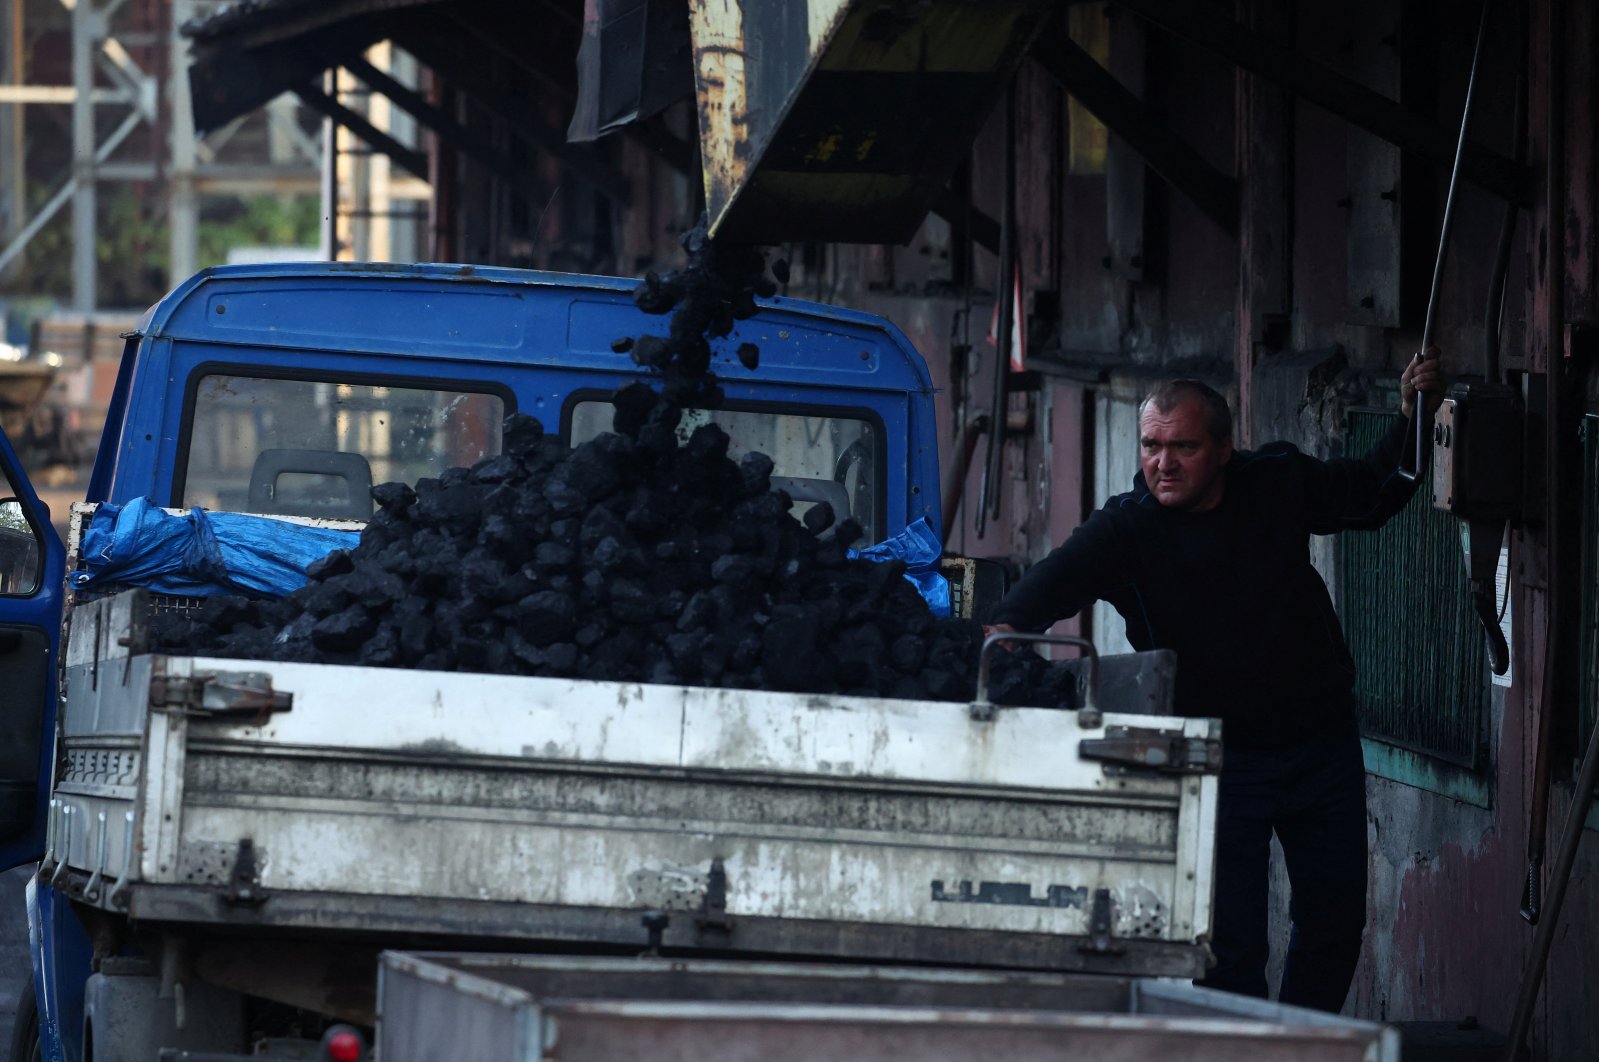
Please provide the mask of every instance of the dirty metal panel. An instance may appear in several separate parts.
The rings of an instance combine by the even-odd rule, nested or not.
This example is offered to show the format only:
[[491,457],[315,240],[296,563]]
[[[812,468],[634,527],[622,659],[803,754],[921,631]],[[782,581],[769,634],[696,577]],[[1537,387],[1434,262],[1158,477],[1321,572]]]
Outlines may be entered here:
[[1239,1020],[1267,1022],[1276,1025],[1342,1030],[1358,1037],[1367,1037],[1367,1058],[1372,1062],[1399,1062],[1401,1039],[1398,1029],[1383,1024],[1198,986],[1170,979],[1139,979],[1132,984],[1132,1013],[1178,1017],[1225,1017]]
[[[1074,750],[1103,729],[1080,727],[1075,712],[1003,708],[993,722],[974,722],[967,705],[259,662],[274,691],[293,697],[294,710],[257,718],[201,718],[179,711],[148,711],[137,800],[136,880],[223,892],[248,837],[253,887],[269,898],[289,894],[535,905],[558,911],[635,912],[650,908],[702,913],[720,901],[737,927],[742,920],[1060,941],[1088,935],[1097,890],[1105,890],[1109,933],[1117,942],[1190,945],[1208,932],[1215,775],[1166,776],[1080,760]],[[1209,738],[1211,721],[1110,713],[1103,722]],[[155,657],[171,679],[223,670],[229,661]],[[89,844],[79,844],[68,862],[85,873],[96,865]],[[104,738],[90,731],[67,740],[69,759]],[[350,704],[385,704],[381,725]],[[625,942],[638,940],[637,914],[621,921]],[[120,689],[135,704],[149,691],[144,681]],[[921,955],[922,942],[892,945]]]
[[[1397,327],[1401,324],[1401,150],[1352,125],[1346,125],[1346,160],[1348,179],[1347,279],[1349,320],[1366,326]],[[1359,15],[1350,18],[1350,39],[1346,72],[1363,84],[1393,99],[1400,91],[1399,6],[1373,0],[1363,0],[1353,8]]]
[[847,1058],[867,1062],[912,1058],[930,1060],[1009,1057],[1039,1060],[1182,1058],[1194,1062],[1231,1062],[1240,1056],[1301,1062],[1369,1062],[1376,1038],[1365,1030],[1280,1026],[1244,1020],[926,1008],[888,1008],[778,1004],[551,1000],[538,1009],[539,1034],[548,1058],[566,1062],[646,1056],[661,1062],[717,1062],[756,1057],[772,1060]]
[[268,894],[283,890],[470,899],[588,908],[698,913],[707,910],[718,865],[725,876],[725,905],[735,927],[743,917],[811,919],[842,923],[1086,935],[1093,890],[1110,889],[1116,939],[1191,940],[1204,929],[1194,925],[1193,897],[1179,901],[1177,813],[1132,802],[1012,801],[997,793],[959,798],[912,787],[783,786],[756,779],[729,780],[697,772],[671,779],[596,771],[434,771],[413,764],[251,763],[251,757],[214,757],[191,748],[176,865],[158,880],[221,886],[218,855],[249,835],[261,856],[260,884]]
[[[392,1062],[454,1056],[454,1046],[467,1041],[482,1047],[469,1056],[482,1059],[643,1057],[641,1048],[587,1039],[596,1032],[566,1020],[579,1000],[585,1021],[639,1022],[666,1035],[647,1057],[684,1057],[696,1046],[719,1058],[718,1034],[754,1051],[738,1058],[822,1057],[808,1033],[838,1034],[840,1057],[951,1058],[1007,1046],[1025,1029],[1040,1035],[1017,1043],[1028,1057],[1149,1058],[1164,1047],[1184,1059],[1222,1058],[1219,1048],[1265,1058],[1360,1059],[1364,1062],[1398,1062],[1398,1036],[1383,1026],[1169,982],[1094,976],[786,963],[407,953],[390,951],[381,956],[377,1028],[379,1053]],[[971,1040],[957,1045],[918,1045],[935,1028]],[[1038,1053],[1034,1047],[1058,1039],[1084,1054]],[[473,1020],[487,1020],[496,1034],[491,1048]]]
[[[816,778],[895,781],[1055,793],[1115,793],[1169,800],[1179,791],[1173,779],[1155,777],[1107,778],[1100,767],[1061,753],[1100,731],[1080,728],[1075,713],[1033,708],[1003,708],[993,723],[974,722],[965,703],[874,698],[261,661],[249,666],[270,676],[273,688],[293,697],[294,711],[274,715],[257,726],[246,720],[192,720],[195,735],[203,740],[257,747],[289,746],[421,756],[478,757],[755,772]],[[1115,703],[1102,702],[1106,725],[1144,726],[1203,738],[1214,724],[1204,720],[1123,714]],[[198,657],[166,659],[170,675],[229,670],[237,661]],[[351,705],[385,704],[382,726]]]
[[[1135,1010],[1145,982],[1123,976],[988,970],[954,967],[868,966],[807,962],[665,958],[385,951],[380,960],[386,987],[403,979],[446,986],[511,1006],[552,998],[726,1001],[989,1007],[1126,1013]],[[381,1001],[387,1014],[392,996]]]
[[713,234],[755,242],[807,240],[904,243],[910,238],[960,162],[1051,6],[1041,0],[977,4],[955,0],[817,0],[793,4],[727,5],[715,0],[694,0],[691,17],[707,207]]
[[[493,945],[545,950],[553,946],[636,953],[648,946],[640,909],[588,908],[491,901],[325,893],[274,892],[256,906],[230,905],[217,888],[180,885],[136,884],[129,889],[128,917],[149,922],[181,922],[262,934],[399,934],[411,942],[427,937],[446,947]],[[1084,938],[1058,935],[835,922],[790,918],[752,917],[738,919],[733,936],[698,926],[695,919],[675,913],[663,933],[663,945],[672,955],[709,950],[719,954],[784,955],[814,959],[970,965],[1001,969],[1082,971],[1115,976],[1201,977],[1205,973],[1206,953],[1202,948],[1142,938],[1124,940],[1119,951],[1100,953],[1083,950]]]

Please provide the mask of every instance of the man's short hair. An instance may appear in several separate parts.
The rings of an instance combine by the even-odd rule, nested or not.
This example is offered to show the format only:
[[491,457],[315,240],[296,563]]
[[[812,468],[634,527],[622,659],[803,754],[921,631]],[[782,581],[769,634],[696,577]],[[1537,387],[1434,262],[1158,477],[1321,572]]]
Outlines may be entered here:
[[1140,403],[1138,413],[1141,422],[1143,411],[1152,404],[1160,413],[1169,413],[1182,402],[1196,397],[1204,405],[1206,426],[1214,441],[1218,443],[1230,441],[1232,436],[1232,416],[1226,399],[1212,387],[1198,380],[1184,378],[1165,381],[1155,386]]

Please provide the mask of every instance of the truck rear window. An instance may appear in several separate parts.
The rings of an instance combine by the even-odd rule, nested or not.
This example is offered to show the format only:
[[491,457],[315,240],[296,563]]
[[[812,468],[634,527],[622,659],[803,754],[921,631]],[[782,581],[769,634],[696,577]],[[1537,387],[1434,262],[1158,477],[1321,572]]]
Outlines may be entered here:
[[[838,519],[853,517],[864,529],[861,538],[850,545],[864,545],[883,539],[883,481],[880,472],[880,434],[872,421],[846,415],[805,415],[773,409],[715,410],[686,409],[678,434],[685,440],[699,425],[715,421],[730,437],[729,456],[736,461],[749,451],[766,453],[774,462],[773,487],[787,491],[795,501],[793,513],[797,518],[819,501],[828,501]],[[568,436],[574,447],[611,428],[614,408],[609,399],[576,402],[572,408]]]
[[181,505],[228,511],[356,519],[372,515],[371,485],[439,476],[447,467],[467,466],[498,452],[506,402],[498,395],[457,390],[230,375],[208,375],[198,380],[191,412]]

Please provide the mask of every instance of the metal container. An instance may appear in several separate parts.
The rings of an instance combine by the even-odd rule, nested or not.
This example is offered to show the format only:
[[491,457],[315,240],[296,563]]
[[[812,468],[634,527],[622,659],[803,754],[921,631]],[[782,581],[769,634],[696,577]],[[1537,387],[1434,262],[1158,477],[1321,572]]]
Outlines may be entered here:
[[690,14],[707,208],[712,235],[770,243],[792,240],[901,243],[908,241],[957,168],[1053,5],[1037,0],[824,0],[763,4],[728,4],[717,0],[690,0]]
[[566,1062],[647,1057],[656,1062],[769,1062],[849,1059],[861,1062],[1002,1057],[1034,1059],[1151,1059],[1234,1062],[1240,1057],[1318,1062],[1398,1062],[1399,1034],[1384,1026],[1197,988],[1180,982],[1106,976],[799,964],[475,955],[426,955],[386,952],[380,968],[378,1054],[385,1062],[431,1062],[445,1057],[481,1062]]

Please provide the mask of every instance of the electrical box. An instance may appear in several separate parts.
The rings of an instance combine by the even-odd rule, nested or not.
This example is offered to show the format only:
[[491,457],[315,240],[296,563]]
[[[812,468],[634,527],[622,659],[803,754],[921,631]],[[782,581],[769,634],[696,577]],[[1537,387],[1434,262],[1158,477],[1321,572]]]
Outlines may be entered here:
[[1522,416],[1520,398],[1508,385],[1483,382],[1458,382],[1451,386],[1436,416],[1433,431],[1433,505],[1464,519],[1508,519],[1518,510],[1522,483]]

